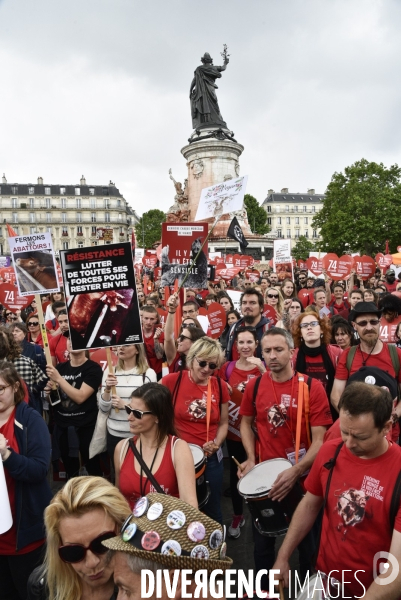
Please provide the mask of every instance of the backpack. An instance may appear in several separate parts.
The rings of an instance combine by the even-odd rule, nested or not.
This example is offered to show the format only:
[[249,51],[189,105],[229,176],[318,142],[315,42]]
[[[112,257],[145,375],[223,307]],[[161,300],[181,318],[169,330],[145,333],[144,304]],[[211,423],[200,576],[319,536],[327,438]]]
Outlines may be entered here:
[[[400,368],[400,363],[396,345],[388,344],[389,351],[391,360],[395,374],[395,379],[397,379],[399,374]],[[351,346],[347,356],[346,363],[346,367],[348,371],[348,374],[350,374],[352,364],[355,357],[358,346]]]

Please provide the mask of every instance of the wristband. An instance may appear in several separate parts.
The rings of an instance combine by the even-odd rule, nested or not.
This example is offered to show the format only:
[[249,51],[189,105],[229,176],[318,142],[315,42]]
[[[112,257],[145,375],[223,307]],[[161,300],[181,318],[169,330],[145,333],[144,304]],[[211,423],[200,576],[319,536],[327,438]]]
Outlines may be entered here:
[[108,393],[112,392],[111,391],[111,388],[109,388],[106,386],[105,385],[104,391]]

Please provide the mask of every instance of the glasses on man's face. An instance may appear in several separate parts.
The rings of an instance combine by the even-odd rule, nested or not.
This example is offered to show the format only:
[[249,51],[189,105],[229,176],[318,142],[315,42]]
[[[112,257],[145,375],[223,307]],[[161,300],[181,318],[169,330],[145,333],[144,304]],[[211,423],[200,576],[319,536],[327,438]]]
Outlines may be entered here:
[[89,550],[96,555],[103,555],[109,550],[101,542],[116,536],[116,532],[109,531],[100,535],[91,541],[88,547],[86,547],[80,544],[69,544],[64,546],[60,546],[58,550],[59,555],[62,561],[68,563],[77,563],[83,561],[88,550]]
[[209,363],[209,362],[204,360],[200,360],[196,357],[195,357],[200,367],[203,368],[207,367],[211,370],[214,370],[219,366],[215,363]]
[[30,321],[28,324],[28,327],[35,327],[39,325],[39,322],[34,322]]
[[153,414],[152,411],[143,411],[136,409],[132,409],[130,406],[126,405],[125,404],[125,409],[128,415],[128,416],[132,414],[135,418],[141,420],[144,415]]
[[311,321],[313,322],[302,323],[300,324],[300,328],[316,327],[320,325],[321,324],[317,321]]
[[10,384],[6,386],[1,386],[0,389],[0,395],[3,395],[6,388],[10,387],[12,385]]
[[357,322],[355,322],[355,324],[361,327],[365,327],[369,324],[372,326],[377,326],[380,322],[380,320],[378,319],[371,319],[369,320],[364,320]]
[[177,341],[182,342],[186,339],[191,341],[193,340],[189,337],[184,335],[185,334],[181,334],[177,337]]
[[279,297],[278,295],[272,294],[267,294],[267,297],[271,299],[278,299]]

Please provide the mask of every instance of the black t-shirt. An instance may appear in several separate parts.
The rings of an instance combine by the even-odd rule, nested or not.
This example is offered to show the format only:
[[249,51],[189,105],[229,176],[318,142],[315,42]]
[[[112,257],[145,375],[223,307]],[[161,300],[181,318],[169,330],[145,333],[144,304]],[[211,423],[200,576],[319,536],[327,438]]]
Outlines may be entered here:
[[95,390],[84,403],[79,404],[70,399],[66,393],[59,387],[61,403],[54,406],[54,413],[55,421],[59,426],[64,427],[72,426],[77,427],[87,426],[95,423],[97,418],[98,410],[96,397],[98,389],[102,381],[102,370],[99,364],[91,360],[88,360],[80,366],[71,366],[70,361],[64,363],[60,363],[55,367],[65,380],[74,388],[80,389],[83,382]]

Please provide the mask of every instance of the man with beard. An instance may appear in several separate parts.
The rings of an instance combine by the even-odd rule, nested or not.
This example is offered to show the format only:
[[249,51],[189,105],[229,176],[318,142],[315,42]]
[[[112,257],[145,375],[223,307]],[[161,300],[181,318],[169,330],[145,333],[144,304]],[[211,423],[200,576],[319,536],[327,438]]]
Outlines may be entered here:
[[259,341],[256,351],[256,356],[262,360],[260,341],[265,331],[269,328],[270,320],[262,315],[264,308],[264,302],[263,295],[257,290],[253,288],[248,288],[242,295],[240,301],[240,309],[243,317],[233,324],[230,329],[227,338],[226,361],[233,361],[239,359],[239,354],[235,343],[237,336],[239,330],[245,326],[250,326],[255,327],[257,337]]
[[[373,302],[358,302],[350,315],[350,320],[353,326],[360,338],[360,345],[354,350],[349,348],[343,352],[338,363],[331,395],[331,401],[334,407],[337,409],[340,398],[346,386],[346,382],[351,375],[358,371],[361,367],[370,366],[378,367],[396,379],[400,385],[401,379],[401,371],[399,367],[401,363],[401,349],[394,347],[390,350],[388,344],[384,344],[379,338],[381,310],[377,308]],[[398,416],[401,416],[401,403],[399,403],[395,409]],[[350,352],[354,353],[351,364],[347,363],[347,358]],[[398,362],[392,358],[392,351],[398,355]]]
[[392,292],[396,291],[397,283],[395,276],[395,273],[393,269],[388,269],[385,275],[385,282],[384,284],[388,292]]

